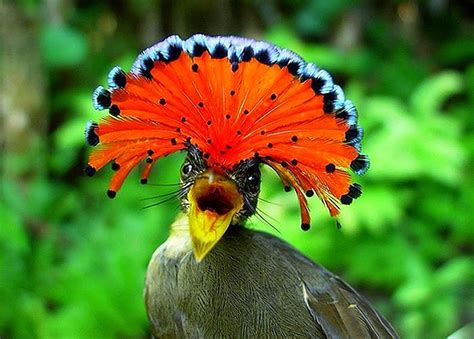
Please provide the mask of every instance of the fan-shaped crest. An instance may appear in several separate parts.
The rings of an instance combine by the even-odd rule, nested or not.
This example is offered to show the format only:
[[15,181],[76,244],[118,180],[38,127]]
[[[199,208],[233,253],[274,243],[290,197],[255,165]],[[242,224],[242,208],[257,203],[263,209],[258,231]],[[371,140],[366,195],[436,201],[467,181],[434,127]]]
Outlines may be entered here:
[[96,123],[88,123],[86,130],[86,141],[97,148],[91,154],[86,173],[92,175],[109,162],[113,162],[112,168],[116,171],[110,182],[109,196],[113,197],[131,170],[140,163],[145,163],[141,179],[144,184],[156,160],[168,154],[185,149],[191,144],[196,145],[202,152],[209,166],[217,166],[230,169],[241,161],[254,157],[273,168],[279,175],[286,189],[294,187],[300,201],[303,228],[309,227],[309,216],[306,198],[316,193],[334,217],[339,211],[339,204],[349,204],[361,194],[360,185],[351,183],[349,168],[358,174],[364,174],[369,165],[368,158],[360,153],[362,130],[357,124],[357,112],[352,103],[345,99],[342,89],[333,83],[331,76],[311,63],[306,63],[295,53],[264,42],[235,37],[214,37],[195,35],[184,41],[174,35],[140,53],[129,74],[116,67],[109,74],[108,89],[98,87],[93,96],[94,107],[99,110],[109,109],[109,116]]

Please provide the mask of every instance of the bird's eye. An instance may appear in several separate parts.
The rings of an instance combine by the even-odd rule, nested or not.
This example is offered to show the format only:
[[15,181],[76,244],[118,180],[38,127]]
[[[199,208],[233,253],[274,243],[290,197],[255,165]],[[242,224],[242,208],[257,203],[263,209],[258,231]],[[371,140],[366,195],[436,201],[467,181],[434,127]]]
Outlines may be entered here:
[[252,174],[247,177],[247,182],[248,186],[253,187],[258,187],[260,180],[259,176],[255,174]]
[[193,167],[190,163],[185,163],[182,167],[181,171],[184,176],[188,176],[192,171]]

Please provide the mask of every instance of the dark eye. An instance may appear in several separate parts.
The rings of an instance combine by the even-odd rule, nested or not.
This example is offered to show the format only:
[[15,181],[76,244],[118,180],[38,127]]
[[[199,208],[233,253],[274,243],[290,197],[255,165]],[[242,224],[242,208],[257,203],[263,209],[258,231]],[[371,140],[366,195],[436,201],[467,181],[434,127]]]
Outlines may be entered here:
[[189,163],[185,163],[182,167],[181,171],[183,176],[187,176],[192,172],[193,168],[193,166]]
[[247,181],[247,185],[252,188],[258,188],[258,186],[260,183],[260,178],[259,176],[255,174],[252,174],[248,176],[246,180]]

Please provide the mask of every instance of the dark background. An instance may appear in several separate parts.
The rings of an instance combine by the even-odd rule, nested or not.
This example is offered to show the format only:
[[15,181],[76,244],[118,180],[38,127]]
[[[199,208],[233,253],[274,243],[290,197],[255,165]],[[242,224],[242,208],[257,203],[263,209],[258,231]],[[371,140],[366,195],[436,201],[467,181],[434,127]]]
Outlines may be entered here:
[[[340,231],[319,202],[312,199],[313,228],[307,233],[300,231],[297,198],[284,193],[274,173],[265,170],[261,207],[270,222],[280,231],[279,235],[349,282],[369,298],[394,325],[404,338],[444,338],[473,320],[474,263],[473,256],[474,232],[472,221],[474,201],[473,163],[474,145],[474,3],[470,1],[363,1],[335,0],[331,1],[287,0],[255,1],[208,0],[194,1],[64,1],[0,1],[1,155],[0,238],[0,338],[144,338],[148,336],[142,293],[146,265],[154,249],[167,237],[168,228],[177,210],[175,203],[148,209],[143,199],[168,191],[165,187],[138,185],[138,173],[132,173],[117,198],[111,202],[105,195],[110,172],[106,170],[89,179],[82,172],[89,150],[84,144],[83,129],[86,121],[101,117],[91,106],[91,95],[97,84],[105,85],[108,72],[116,64],[128,70],[138,52],[174,32],[185,38],[194,33],[243,35],[266,40],[298,52],[308,61],[328,70],[356,105],[366,134],[362,150],[371,156],[372,167],[364,177],[356,179],[364,185],[364,196],[342,212]],[[150,183],[177,183],[181,154],[161,160],[151,178]],[[248,226],[271,231],[271,227],[254,218]]]

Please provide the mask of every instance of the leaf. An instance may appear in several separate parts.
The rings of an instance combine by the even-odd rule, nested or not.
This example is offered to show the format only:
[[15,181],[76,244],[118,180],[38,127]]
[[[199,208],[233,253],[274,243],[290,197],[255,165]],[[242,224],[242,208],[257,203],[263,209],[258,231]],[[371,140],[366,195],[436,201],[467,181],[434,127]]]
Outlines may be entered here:
[[423,81],[412,94],[410,99],[412,112],[417,115],[421,119],[428,119],[433,117],[433,115],[438,114],[441,110],[441,106],[446,99],[453,95],[458,93],[462,90],[463,84],[462,77],[458,72],[452,71],[444,71]]

